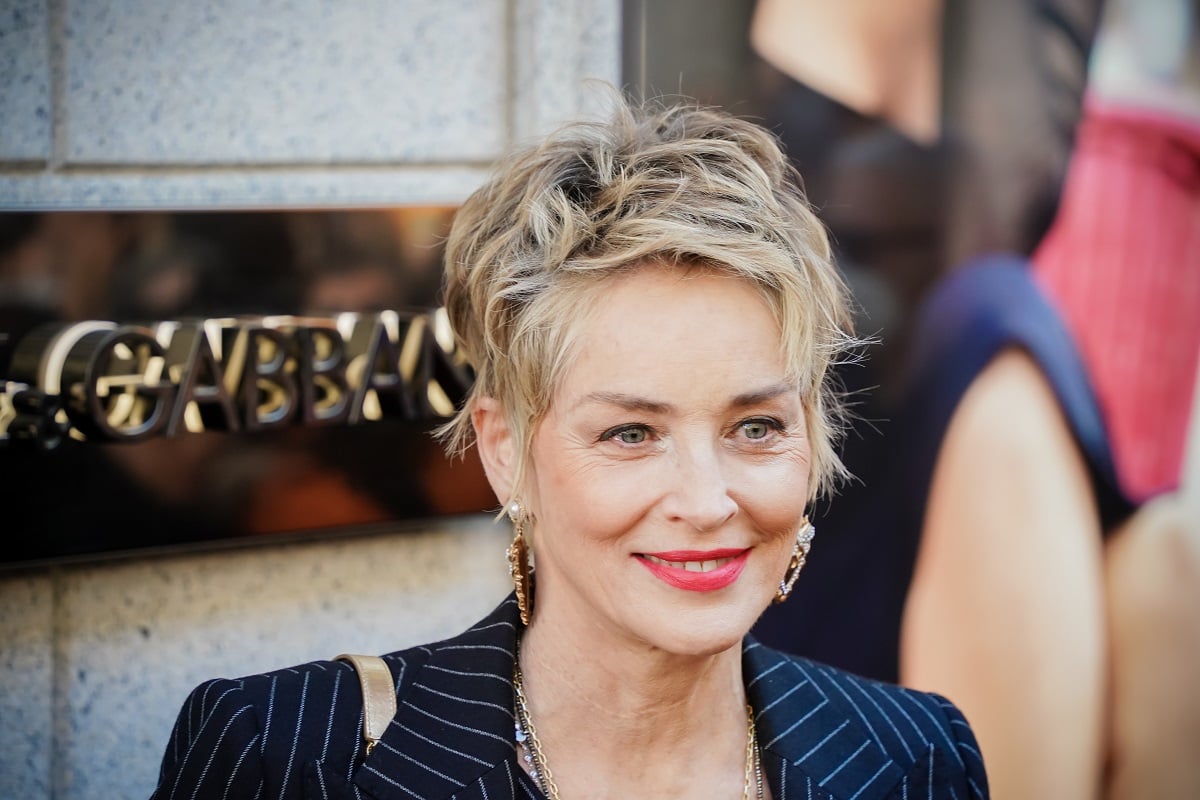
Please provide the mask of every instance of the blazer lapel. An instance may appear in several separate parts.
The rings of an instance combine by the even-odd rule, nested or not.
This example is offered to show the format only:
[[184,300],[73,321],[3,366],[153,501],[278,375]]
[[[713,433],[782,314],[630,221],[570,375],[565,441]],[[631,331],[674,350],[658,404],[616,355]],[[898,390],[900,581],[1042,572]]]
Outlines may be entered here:
[[752,707],[756,710],[757,737],[763,752],[764,770],[776,800],[795,798],[827,798],[865,800],[886,795],[904,776],[904,770],[889,757],[864,714],[854,712],[857,702],[833,674],[812,663],[773,651],[747,636],[743,646],[743,670]]
[[514,719],[511,677],[513,668],[518,614],[511,596],[486,618],[461,636],[418,650],[416,657],[401,665],[398,711],[388,730],[354,777],[354,784],[377,800],[423,799],[440,800],[453,796],[466,797],[510,782],[503,773],[518,769],[513,742]]
[[[400,687],[398,712],[379,743],[353,778],[356,787],[377,800],[433,800],[510,797],[519,794],[519,771],[513,741],[514,716],[511,680],[518,622],[515,600],[511,596],[486,618],[460,637],[390,657],[397,669]],[[857,698],[835,674],[812,663],[776,652],[747,637],[743,645],[743,669],[750,701],[756,712],[756,724],[766,777],[776,800],[795,798],[855,800],[883,797],[904,778],[905,770],[887,755],[876,731],[859,707],[870,698]]]

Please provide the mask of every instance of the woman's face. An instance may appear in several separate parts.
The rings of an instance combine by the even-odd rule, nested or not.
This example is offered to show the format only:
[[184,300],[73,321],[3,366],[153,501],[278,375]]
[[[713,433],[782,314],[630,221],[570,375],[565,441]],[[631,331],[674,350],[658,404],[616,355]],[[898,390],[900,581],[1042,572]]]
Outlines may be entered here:
[[780,330],[764,300],[749,284],[717,273],[649,265],[616,280],[579,324],[577,354],[533,436],[525,501],[537,520],[532,537],[536,561],[537,611],[583,630],[599,630],[679,654],[713,654],[735,645],[768,605],[785,571],[805,505],[810,456],[805,419],[797,386],[788,380],[780,352]]

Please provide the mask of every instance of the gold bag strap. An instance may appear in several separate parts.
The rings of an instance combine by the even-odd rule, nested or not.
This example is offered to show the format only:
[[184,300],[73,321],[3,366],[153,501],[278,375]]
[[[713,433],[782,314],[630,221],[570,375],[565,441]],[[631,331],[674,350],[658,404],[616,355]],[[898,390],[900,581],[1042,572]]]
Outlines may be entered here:
[[393,682],[391,672],[384,660],[377,656],[349,654],[341,654],[334,659],[348,662],[354,667],[358,675],[362,691],[364,709],[363,720],[363,734],[367,744],[365,753],[370,754],[384,733],[397,711],[396,691]]

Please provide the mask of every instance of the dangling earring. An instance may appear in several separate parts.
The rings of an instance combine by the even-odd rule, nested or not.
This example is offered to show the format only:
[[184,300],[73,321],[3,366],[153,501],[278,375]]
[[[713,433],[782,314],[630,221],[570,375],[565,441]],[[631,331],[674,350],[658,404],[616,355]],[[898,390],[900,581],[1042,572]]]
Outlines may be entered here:
[[815,528],[806,517],[802,520],[798,533],[787,571],[774,598],[774,603],[782,603],[788,598],[801,570],[805,566],[808,554],[811,548],[811,543],[815,535]]
[[507,513],[514,526],[514,538],[506,552],[509,565],[510,576],[513,581],[521,622],[528,627],[532,614],[533,590],[529,565],[529,550],[525,535],[525,525],[529,517],[518,501],[513,500],[508,506]]

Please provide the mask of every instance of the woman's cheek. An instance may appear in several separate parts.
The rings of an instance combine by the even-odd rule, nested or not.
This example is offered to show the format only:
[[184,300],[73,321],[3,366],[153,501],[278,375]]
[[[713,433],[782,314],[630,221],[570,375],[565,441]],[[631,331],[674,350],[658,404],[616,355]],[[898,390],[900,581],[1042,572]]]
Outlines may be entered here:
[[807,508],[808,470],[807,462],[801,458],[790,455],[766,464],[758,464],[746,469],[740,481],[742,489],[735,498],[744,513],[751,517],[758,528],[768,532],[784,531],[794,533]]
[[568,518],[562,522],[581,532],[586,531],[595,539],[619,538],[649,513],[662,493],[663,480],[660,468],[651,460],[622,462],[592,463],[581,469],[556,472],[546,495],[555,498],[557,508],[553,511]]

